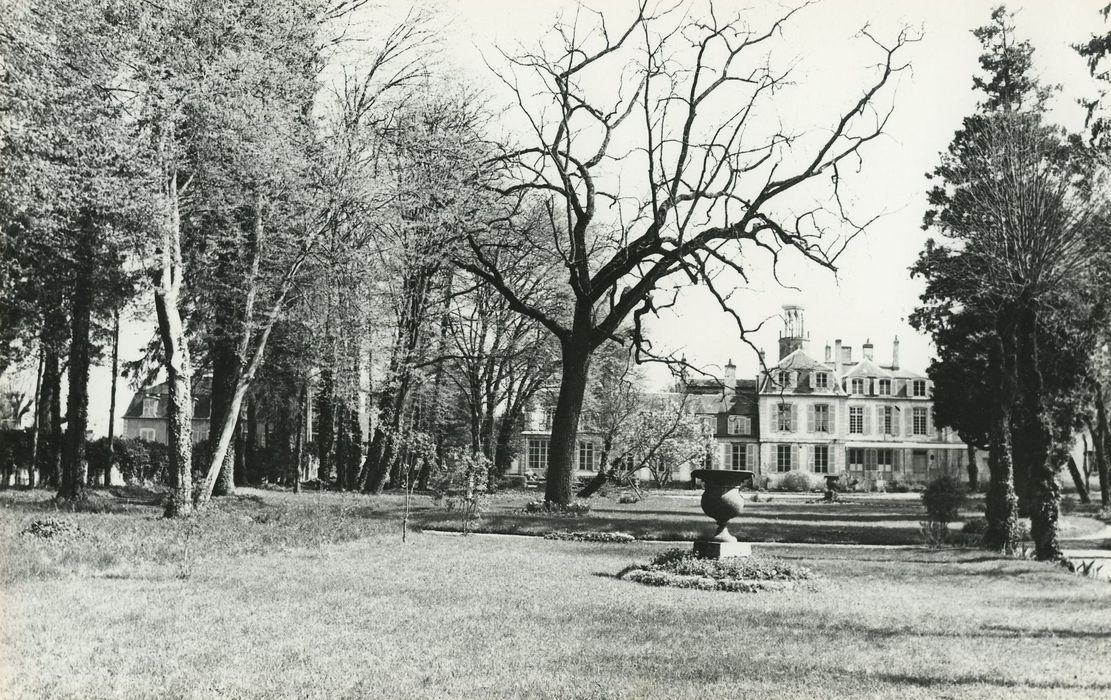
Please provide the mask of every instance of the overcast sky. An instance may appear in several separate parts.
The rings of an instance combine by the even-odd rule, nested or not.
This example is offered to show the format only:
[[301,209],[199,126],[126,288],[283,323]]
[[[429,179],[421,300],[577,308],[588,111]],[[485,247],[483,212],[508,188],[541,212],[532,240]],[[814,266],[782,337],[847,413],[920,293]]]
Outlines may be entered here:
[[[873,73],[876,53],[856,36],[864,24],[881,40],[891,40],[904,25],[922,31],[923,39],[905,50],[913,69],[899,78],[887,135],[864,151],[864,169],[853,188],[855,210],[862,215],[885,214],[839,258],[837,274],[792,259],[782,264],[781,279],[798,289],[783,288],[760,274],[733,301],[748,324],[771,318],[754,340],[775,360],[779,308],[786,303],[803,304],[814,356],[838,338],[857,349],[871,338],[878,359],[889,360],[893,337],[900,336],[902,365],[924,371],[931,355],[930,343],[906,323],[923,286],[907,272],[930,233],[921,229],[929,172],[976,101],[971,82],[981,48],[970,30],[987,22],[995,3],[960,0],[881,1],[829,0],[803,10],[784,28],[780,57],[798,62],[795,77],[798,88],[782,97],[776,108],[796,125],[821,128],[856,98]],[[1050,2],[1035,0],[1007,4],[1016,14],[1017,33],[1035,46],[1035,70],[1044,82],[1063,86],[1053,105],[1053,120],[1078,130],[1084,117],[1076,98],[1093,93],[1084,63],[1069,46],[1106,27],[1098,11],[1106,0]],[[488,70],[476,57],[483,53],[497,62],[490,45],[529,47],[550,25],[554,15],[574,13],[575,4],[553,0],[524,3],[455,1],[447,12],[453,33],[447,56],[480,81]],[[732,358],[743,376],[756,373],[757,356],[739,340],[734,323],[705,292],[691,292],[652,326],[654,338],[702,365],[720,365]],[[780,2],[717,3],[718,14],[746,7],[754,27],[781,11]],[[594,5],[618,16],[630,3],[605,2]]]
[[[775,107],[796,125],[827,126],[835,110],[856,100],[871,74],[877,56],[853,36],[867,23],[878,38],[891,38],[904,24],[923,31],[923,39],[905,52],[914,69],[900,77],[886,137],[865,150],[864,172],[853,184],[854,206],[860,214],[884,214],[864,236],[857,238],[839,260],[837,275],[794,260],[784,262],[780,277],[798,289],[781,288],[762,275],[754,276],[754,288],[739,292],[733,303],[749,324],[775,316],[784,303],[804,304],[813,355],[820,356],[826,343],[838,338],[857,349],[869,337],[876,346],[877,360],[889,360],[893,336],[901,338],[901,364],[922,371],[930,361],[930,344],[905,323],[923,285],[909,278],[908,268],[930,234],[921,230],[928,172],[976,101],[970,85],[980,47],[969,30],[987,22],[993,3],[964,0],[878,1],[828,0],[806,9],[785,30],[779,55],[798,62],[795,77],[798,86]],[[493,100],[505,100],[481,59],[484,55],[496,63],[495,43],[507,48],[534,44],[559,12],[572,12],[575,4],[552,0],[530,2],[449,0],[429,3],[446,29],[442,66],[447,73],[486,85]],[[1077,129],[1084,117],[1074,101],[1092,90],[1083,62],[1068,46],[1105,27],[1097,9],[1107,0],[1029,1],[1007,5],[1016,12],[1018,35],[1034,43],[1036,71],[1045,82],[1062,84],[1063,92],[1055,99],[1053,119]],[[734,324],[705,293],[691,292],[650,328],[657,341],[706,366],[719,365],[732,358],[742,376],[756,373],[756,356],[740,342]],[[96,367],[92,376],[90,422],[95,435],[107,430],[109,371]],[[153,330],[153,320],[131,318],[124,323],[123,359],[135,358]],[[780,8],[780,4],[722,2],[715,6],[721,11],[750,6],[753,26]],[[754,339],[774,360],[779,321],[772,318]],[[595,6],[620,14],[628,3],[598,2]],[[121,413],[131,395],[131,388],[121,385],[118,399]],[[401,13],[403,5],[386,0],[387,11]]]

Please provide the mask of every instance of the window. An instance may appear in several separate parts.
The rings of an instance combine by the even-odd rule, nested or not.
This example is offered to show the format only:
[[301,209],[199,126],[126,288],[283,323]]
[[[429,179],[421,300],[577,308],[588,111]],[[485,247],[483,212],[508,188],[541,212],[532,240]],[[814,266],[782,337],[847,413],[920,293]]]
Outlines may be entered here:
[[729,434],[734,435],[751,435],[751,418],[747,416],[728,416]]
[[793,461],[794,449],[792,445],[776,445],[776,466],[778,472],[788,472],[792,470],[793,466]]
[[194,432],[194,442],[199,442],[206,441],[209,436],[209,429],[206,427],[197,428]]
[[778,386],[782,388],[790,386],[790,382],[791,376],[790,372],[786,371],[779,371],[777,375],[777,382]]
[[578,446],[578,469],[586,471],[595,471],[595,462],[594,443],[590,441],[579,441]]
[[143,402],[142,415],[144,417],[158,417],[158,398],[144,398]]
[[927,435],[927,412],[925,408],[921,407],[915,407],[913,410],[912,427],[913,425],[913,434],[918,435]]
[[865,456],[865,450],[861,448],[849,448],[847,451],[847,456],[848,470],[851,471],[861,472],[864,470]]
[[714,416],[702,416],[701,421],[703,428],[703,434],[711,436],[715,434],[717,421]]
[[821,389],[827,389],[829,382],[829,377],[828,373],[822,372],[818,372],[815,376],[815,387]]
[[824,474],[830,472],[829,447],[826,445],[815,445],[813,448],[813,472]]
[[528,439],[528,448],[526,465],[528,470],[539,472],[545,472],[548,465],[548,449],[549,445],[547,439],[533,438]]
[[887,474],[889,479],[893,470],[894,456],[894,451],[891,449],[876,449],[877,457],[877,461],[876,470],[880,475]]
[[914,397],[926,397],[927,393],[926,391],[927,385],[926,380],[914,380],[912,384],[912,393]]
[[851,381],[851,394],[865,394],[865,380],[862,378],[852,378]]
[[540,430],[551,430],[553,422],[554,412],[554,408],[549,406],[544,408],[542,412],[542,422],[540,426]]
[[852,434],[863,434],[863,407],[856,406],[849,408],[849,432]]
[[156,433],[155,429],[151,428],[141,428],[139,431],[139,439],[146,441],[151,442],[155,441],[156,437]]
[[747,461],[747,445],[743,443],[731,443],[729,447],[729,458],[728,465],[729,469],[737,471],[745,470],[748,468]]
[[777,430],[790,432],[792,429],[792,417],[793,413],[792,406],[788,404],[781,403],[777,405]]
[[819,404],[814,406],[814,421],[813,432],[830,432],[830,406],[826,404]]
[[892,391],[892,381],[889,379],[880,379],[878,382],[878,395],[891,395]]
[[880,408],[880,416],[882,433],[886,435],[895,435],[895,410],[893,406],[884,406]]

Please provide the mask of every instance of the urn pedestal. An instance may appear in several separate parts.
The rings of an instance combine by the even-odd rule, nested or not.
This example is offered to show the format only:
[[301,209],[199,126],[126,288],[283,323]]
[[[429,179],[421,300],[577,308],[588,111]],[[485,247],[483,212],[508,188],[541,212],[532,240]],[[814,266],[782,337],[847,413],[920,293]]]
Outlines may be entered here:
[[693,477],[702,481],[704,485],[704,492],[701,498],[701,506],[704,513],[716,522],[717,528],[712,537],[695,540],[694,551],[697,556],[708,558],[720,558],[751,555],[751,547],[748,543],[738,542],[736,537],[729,532],[728,521],[741,514],[745,502],[738,488],[751,481],[755,476],[754,472],[704,469],[692,471]]

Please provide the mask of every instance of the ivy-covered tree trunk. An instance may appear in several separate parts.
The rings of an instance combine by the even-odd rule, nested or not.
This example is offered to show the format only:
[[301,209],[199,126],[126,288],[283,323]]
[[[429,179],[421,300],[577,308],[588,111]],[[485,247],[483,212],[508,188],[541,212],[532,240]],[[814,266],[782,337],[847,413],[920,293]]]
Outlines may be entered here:
[[325,363],[320,372],[320,378],[315,415],[316,419],[315,439],[319,464],[319,478],[321,482],[330,481],[334,477],[338,487],[343,488],[343,479],[335,473],[333,457],[333,450],[335,446],[336,414],[336,400],[332,367]]
[[998,392],[993,412],[989,437],[989,484],[986,500],[987,529],[984,535],[984,545],[991,549],[1011,554],[1016,549],[1018,526],[1017,499],[1014,493],[1010,422],[1011,407],[1016,392],[1013,353],[1014,331],[1009,314],[1001,312],[997,320],[995,341],[989,355],[989,365],[998,382]]
[[82,499],[87,476],[85,458],[86,436],[88,421],[88,385],[92,344],[91,334],[93,299],[93,267],[95,263],[91,238],[95,233],[87,221],[83,228],[73,234],[79,237],[76,253],[74,284],[71,297],[70,316],[70,347],[68,373],[67,428],[62,477],[58,497],[64,499]]
[[[210,446],[214,444],[217,437],[216,433],[223,424],[230,410],[239,374],[239,361],[234,340],[226,334],[226,329],[221,326],[215,329],[209,346],[212,366],[210,405],[210,423],[212,431],[209,436]],[[234,451],[228,450],[225,455],[221,469],[213,488],[213,496],[225,496],[234,494]]]
[[1109,458],[1108,449],[1111,448],[1111,431],[1109,427],[1105,403],[1103,399],[1103,388],[1102,383],[1097,381],[1094,385],[1095,418],[1094,424],[1089,420],[1088,425],[1092,439],[1100,490],[1101,505],[1106,506],[1111,505],[1111,475],[1109,475]]
[[61,404],[60,397],[61,375],[60,358],[57,349],[51,344],[47,344],[43,353],[43,373],[39,404],[36,408],[39,414],[39,428],[36,470],[38,474],[38,484],[57,487],[60,483],[59,477],[61,460]]
[[1059,512],[1061,489],[1057,479],[1057,465],[1049,458],[1052,439],[1043,393],[1043,380],[1039,366],[1038,337],[1038,306],[1036,300],[1025,301],[1019,313],[1018,336],[1019,340],[1016,367],[1023,396],[1026,430],[1025,446],[1028,468],[1027,474],[1030,505],[1031,533],[1035,546],[1035,554],[1039,560],[1057,560],[1063,557],[1059,539]]
[[970,491],[974,492],[978,491],[980,486],[979,481],[979,471],[977,461],[977,450],[976,446],[972,444],[967,444],[967,460],[968,458],[967,470],[969,487]]
[[260,453],[259,446],[259,435],[257,415],[257,401],[253,396],[249,401],[247,411],[244,453],[245,453],[244,462],[245,472],[257,483],[261,482],[262,472],[259,462]]

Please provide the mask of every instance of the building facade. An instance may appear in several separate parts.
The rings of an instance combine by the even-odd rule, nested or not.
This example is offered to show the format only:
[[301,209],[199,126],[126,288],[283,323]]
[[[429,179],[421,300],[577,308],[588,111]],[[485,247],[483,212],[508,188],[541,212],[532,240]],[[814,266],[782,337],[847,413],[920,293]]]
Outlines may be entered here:
[[[752,471],[764,477],[798,470],[818,474],[839,474],[865,488],[882,488],[891,483],[923,483],[941,474],[963,475],[967,467],[968,449],[951,430],[939,430],[933,423],[932,384],[926,375],[900,366],[898,337],[893,341],[888,362],[879,360],[869,339],[862,345],[860,354],[839,339],[826,346],[821,360],[811,357],[803,306],[784,306],[784,327],[778,342],[778,358],[774,365],[761,360],[762,369],[754,379],[738,379],[731,360],[720,379],[690,379],[681,383],[672,395],[682,397],[682,405],[702,421],[707,439],[708,454],[702,465],[722,469]],[[551,411],[536,405],[529,415],[527,429],[523,432],[514,473],[541,476],[546,472]],[[588,429],[580,432],[576,467],[581,477],[600,469],[600,435]],[[672,476],[676,479],[688,479],[690,470],[700,465],[686,464]]]
[[[168,387],[166,383],[162,383],[136,391],[123,415],[123,428],[122,437],[132,438],[168,444]],[[210,428],[210,401],[207,381],[201,381],[202,386],[195,387],[193,394],[192,440],[194,444],[207,440]]]
[[878,361],[870,339],[863,344],[860,355],[854,357],[853,348],[838,339],[831,348],[827,343],[822,361],[810,356],[802,306],[784,306],[785,327],[780,336],[778,361],[760,372],[759,409],[763,426],[758,473],[771,474],[799,470],[822,474],[841,474],[869,486],[881,486],[889,482],[920,483],[943,473],[960,475],[967,466],[968,449],[951,430],[938,430],[933,421],[932,384],[927,376],[900,366],[898,337],[893,340],[889,363]]

